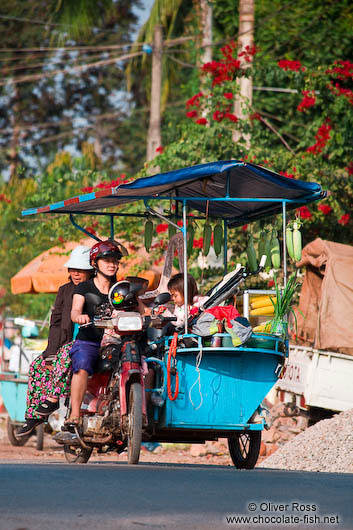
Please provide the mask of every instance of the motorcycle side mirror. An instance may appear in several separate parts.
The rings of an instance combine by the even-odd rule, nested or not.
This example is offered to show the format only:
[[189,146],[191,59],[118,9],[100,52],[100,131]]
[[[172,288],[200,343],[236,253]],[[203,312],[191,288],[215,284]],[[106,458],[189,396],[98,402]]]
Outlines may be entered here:
[[158,294],[154,301],[154,306],[162,305],[169,302],[171,300],[171,296],[169,292],[166,292]]

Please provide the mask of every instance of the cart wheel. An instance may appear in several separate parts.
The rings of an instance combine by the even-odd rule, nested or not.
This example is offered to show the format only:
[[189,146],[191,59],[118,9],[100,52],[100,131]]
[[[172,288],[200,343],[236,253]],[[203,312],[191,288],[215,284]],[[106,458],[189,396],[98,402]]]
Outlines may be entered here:
[[79,463],[87,463],[93,451],[93,448],[86,449],[79,446],[76,446],[64,445],[64,449],[65,457],[67,462],[72,464]]
[[16,432],[20,429],[20,426],[13,423],[12,422],[10,418],[8,416],[7,421],[7,432],[10,443],[14,446],[24,446],[31,436],[32,433],[29,434],[25,436],[17,438],[16,436]]
[[128,464],[137,464],[139,460],[142,437],[142,389],[140,383],[133,383],[130,388],[128,412]]
[[228,439],[228,445],[231,458],[233,463],[237,469],[252,469],[256,464],[260,452],[261,436],[261,431],[249,431],[247,432],[240,432],[231,438]]
[[44,450],[43,449],[44,443],[44,424],[42,423],[35,429],[36,437],[36,449],[40,451]]

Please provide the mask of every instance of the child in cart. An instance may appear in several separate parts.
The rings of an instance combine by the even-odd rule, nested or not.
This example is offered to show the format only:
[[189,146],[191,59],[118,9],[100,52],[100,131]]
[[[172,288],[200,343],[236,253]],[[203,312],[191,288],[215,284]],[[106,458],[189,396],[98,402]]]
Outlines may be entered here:
[[[178,273],[169,280],[167,287],[171,295],[172,302],[174,303],[174,314],[177,318],[177,321],[172,323],[177,327],[183,326],[185,319],[185,313],[184,309],[185,305],[184,294],[184,274]],[[188,274],[187,276],[188,298],[188,312],[192,314],[198,310],[209,298],[208,296],[201,296],[198,294],[198,290],[196,282],[192,275]]]

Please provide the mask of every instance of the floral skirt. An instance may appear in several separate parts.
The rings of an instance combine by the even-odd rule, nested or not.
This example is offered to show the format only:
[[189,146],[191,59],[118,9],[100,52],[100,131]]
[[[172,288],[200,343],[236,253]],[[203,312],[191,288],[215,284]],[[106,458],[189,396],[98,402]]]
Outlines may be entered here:
[[52,365],[47,365],[42,355],[39,355],[32,363],[29,370],[29,375],[25,419],[33,418],[37,419],[42,418],[36,412],[39,405],[44,402],[47,397],[64,397],[68,395],[70,387],[71,373],[71,360],[69,355],[73,342],[70,342],[61,347],[58,351]]

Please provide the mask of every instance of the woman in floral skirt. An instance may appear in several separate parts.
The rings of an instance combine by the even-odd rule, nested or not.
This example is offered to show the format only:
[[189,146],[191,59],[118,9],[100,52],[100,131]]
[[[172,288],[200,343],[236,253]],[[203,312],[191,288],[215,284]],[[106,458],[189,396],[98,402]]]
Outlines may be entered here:
[[59,288],[51,318],[48,341],[48,345],[45,351],[34,360],[30,367],[25,418],[25,422],[21,429],[16,433],[17,437],[25,436],[31,433],[38,425],[47,420],[48,416],[59,408],[59,397],[67,395],[70,385],[71,360],[69,355],[75,333],[74,325],[71,320],[71,309],[73,292],[75,286],[91,277],[93,268],[90,264],[89,259],[90,248],[80,244],[72,252],[68,261],[65,265],[68,269],[70,281]]

